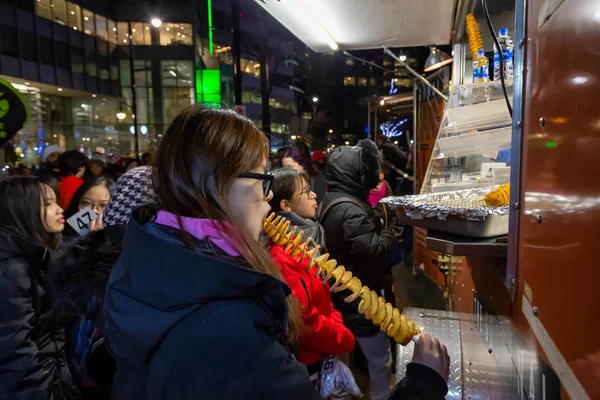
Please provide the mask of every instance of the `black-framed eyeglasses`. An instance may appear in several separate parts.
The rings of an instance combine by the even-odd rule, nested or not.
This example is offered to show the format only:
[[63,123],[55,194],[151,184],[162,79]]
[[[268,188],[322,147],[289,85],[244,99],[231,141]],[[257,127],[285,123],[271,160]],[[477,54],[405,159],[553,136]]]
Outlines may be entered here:
[[274,177],[272,173],[267,173],[263,174],[250,172],[247,172],[239,174],[238,178],[246,178],[251,179],[262,180],[263,193],[265,198],[267,198],[271,190],[272,182]]
[[309,200],[311,199],[311,195],[313,192],[311,186],[308,186],[300,192],[293,195],[296,196],[301,196],[304,194],[306,194],[306,196]]

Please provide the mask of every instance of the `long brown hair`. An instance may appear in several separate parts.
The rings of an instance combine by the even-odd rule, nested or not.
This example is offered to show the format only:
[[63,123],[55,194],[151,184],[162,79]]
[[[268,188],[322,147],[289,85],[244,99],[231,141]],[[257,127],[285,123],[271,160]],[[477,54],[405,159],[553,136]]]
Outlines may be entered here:
[[[267,158],[269,154],[268,139],[250,120],[230,110],[218,110],[195,104],[186,108],[177,115],[168,127],[152,161],[152,179],[155,191],[158,195],[160,208],[180,217],[205,218],[219,222],[229,237],[236,238],[232,244],[250,267],[257,271],[270,275],[282,281],[282,276],[265,248],[248,233],[235,219],[226,202],[226,194],[240,173],[247,172],[259,167]],[[289,320],[289,330],[288,339],[295,340],[303,326],[299,304],[292,296],[288,296]],[[191,241],[187,241],[186,245],[190,246]]]

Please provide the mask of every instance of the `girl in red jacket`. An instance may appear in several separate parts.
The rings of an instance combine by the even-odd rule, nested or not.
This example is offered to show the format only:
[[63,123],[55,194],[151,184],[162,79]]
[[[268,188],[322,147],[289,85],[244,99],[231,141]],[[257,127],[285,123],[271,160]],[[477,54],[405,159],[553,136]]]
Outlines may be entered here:
[[[299,361],[307,366],[312,379],[316,378],[322,362],[329,356],[338,356],[352,351],[354,347],[354,338],[351,332],[344,326],[341,314],[333,308],[329,285],[322,282],[321,277],[315,277],[314,270],[307,272],[309,258],[300,259],[300,255],[293,258],[285,252],[282,246],[275,245],[270,249],[271,255],[293,293],[294,297],[302,304],[303,318],[306,327],[299,339]],[[273,211],[289,220],[291,224],[290,229],[294,226],[304,231],[304,238],[311,236],[316,243],[325,243],[323,228],[313,220],[317,207],[316,196],[310,186],[310,177],[304,172],[299,172],[289,168],[284,168],[275,171],[272,185],[273,197],[270,203]]]

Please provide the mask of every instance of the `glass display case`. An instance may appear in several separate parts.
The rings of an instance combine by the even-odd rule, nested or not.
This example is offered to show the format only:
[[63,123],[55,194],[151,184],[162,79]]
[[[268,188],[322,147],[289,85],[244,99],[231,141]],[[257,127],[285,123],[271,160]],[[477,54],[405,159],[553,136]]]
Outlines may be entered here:
[[[493,186],[508,183],[510,178],[511,120],[500,81],[462,85],[455,87],[448,102],[422,188],[421,193],[436,193],[464,189]],[[506,81],[507,93],[512,104],[513,81]]]

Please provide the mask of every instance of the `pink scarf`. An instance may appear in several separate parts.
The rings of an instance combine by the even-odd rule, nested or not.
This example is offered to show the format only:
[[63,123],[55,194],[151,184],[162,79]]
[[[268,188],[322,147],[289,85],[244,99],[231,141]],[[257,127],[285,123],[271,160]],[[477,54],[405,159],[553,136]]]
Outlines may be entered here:
[[[236,257],[240,255],[230,244],[232,240],[223,230],[220,224],[213,220],[196,218],[184,217],[179,218],[174,214],[164,211],[159,211],[157,216],[156,223],[177,229],[183,230],[200,240],[208,239],[228,254],[228,255]],[[180,225],[178,219],[182,220]]]
[[368,203],[373,207],[374,207],[378,204],[381,199],[385,197],[387,188],[385,181],[384,183],[383,181],[379,190],[374,189],[370,191],[370,194],[368,199]]

